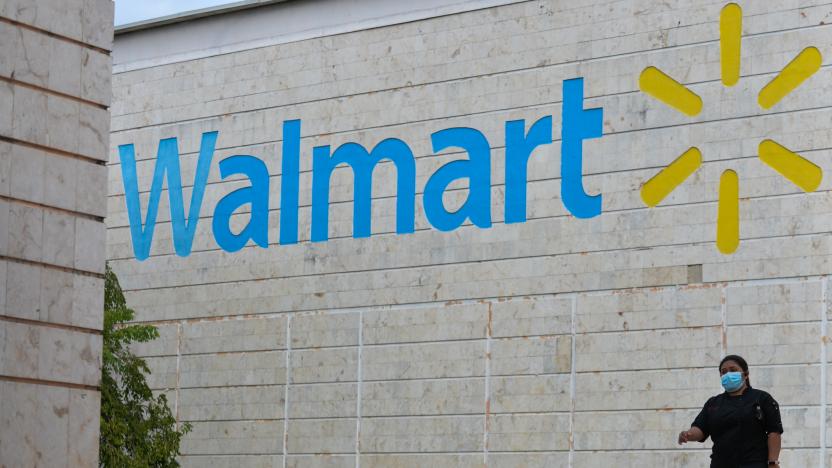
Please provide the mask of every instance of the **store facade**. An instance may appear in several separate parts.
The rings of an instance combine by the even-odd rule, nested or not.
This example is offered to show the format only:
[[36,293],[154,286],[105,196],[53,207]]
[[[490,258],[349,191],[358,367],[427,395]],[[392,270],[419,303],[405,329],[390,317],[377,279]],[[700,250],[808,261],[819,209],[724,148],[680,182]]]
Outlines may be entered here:
[[398,467],[704,466],[710,445],[676,446],[676,436],[720,387],[716,365],[726,353],[742,354],[750,361],[753,385],[771,392],[781,404],[785,425],[783,466],[831,466],[829,339],[832,203],[828,173],[832,165],[832,97],[828,57],[832,57],[832,7],[824,2],[615,1],[522,1],[336,2],[258,2],[116,30],[106,254],[140,320],[156,324],[163,338],[139,349],[153,369],[152,386],[169,394],[179,420],[195,427],[182,446],[185,466]]

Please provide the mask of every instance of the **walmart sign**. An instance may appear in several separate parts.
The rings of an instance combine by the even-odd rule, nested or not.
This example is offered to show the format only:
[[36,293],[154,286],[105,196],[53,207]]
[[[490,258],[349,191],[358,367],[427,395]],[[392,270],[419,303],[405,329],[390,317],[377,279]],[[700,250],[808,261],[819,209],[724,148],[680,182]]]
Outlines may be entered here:
[[[371,236],[371,196],[373,169],[381,160],[388,159],[395,164],[397,175],[396,230],[399,235],[414,232],[416,181],[415,157],[407,143],[397,138],[387,138],[369,151],[359,143],[345,143],[333,151],[328,145],[313,148],[311,241],[327,241],[330,177],[336,166],[347,163],[354,172],[354,200],[353,237]],[[185,210],[177,138],[160,140],[146,212],[143,216],[139,195],[134,145],[130,144],[118,147],[135,258],[143,260],[149,257],[164,181],[168,188],[173,241],[176,254],[189,256],[203,204],[203,198],[218,134],[210,131],[202,135],[190,206]],[[437,153],[450,148],[460,148],[467,152],[469,159],[452,161],[436,170],[427,181],[423,193],[424,210],[431,225],[442,232],[454,230],[468,220],[480,228],[491,227],[491,146],[483,133],[473,128],[458,127],[441,130],[430,135],[433,151]],[[269,172],[265,161],[250,155],[233,155],[218,162],[222,179],[235,175],[247,176],[250,185],[227,194],[213,208],[212,231],[218,246],[228,252],[238,251],[250,241],[266,249],[269,244]],[[602,194],[587,195],[582,183],[583,140],[602,137],[603,109],[584,109],[584,87],[582,78],[563,81],[562,137],[561,142],[562,200],[566,208],[577,218],[590,218],[601,214]],[[534,122],[528,130],[524,119],[505,122],[505,219],[507,223],[526,222],[527,163],[534,149],[553,142],[553,118],[547,115]],[[301,120],[283,121],[282,170],[279,243],[284,244],[298,243],[298,229]],[[443,195],[450,184],[459,179],[467,179],[469,188],[466,201],[457,211],[448,211],[443,204]],[[231,215],[243,205],[251,205],[249,224],[238,233],[231,231],[230,222]]]

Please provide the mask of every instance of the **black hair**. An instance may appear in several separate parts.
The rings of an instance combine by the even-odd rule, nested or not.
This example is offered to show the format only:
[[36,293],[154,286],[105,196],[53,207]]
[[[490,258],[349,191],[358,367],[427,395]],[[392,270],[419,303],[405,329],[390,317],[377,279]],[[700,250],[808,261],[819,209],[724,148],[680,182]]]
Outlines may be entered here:
[[749,377],[747,377],[749,367],[746,360],[742,357],[738,355],[726,355],[720,362],[718,369],[720,369],[725,362],[730,361],[736,362],[741,368],[746,375],[747,381],[747,385],[750,389],[751,386]]

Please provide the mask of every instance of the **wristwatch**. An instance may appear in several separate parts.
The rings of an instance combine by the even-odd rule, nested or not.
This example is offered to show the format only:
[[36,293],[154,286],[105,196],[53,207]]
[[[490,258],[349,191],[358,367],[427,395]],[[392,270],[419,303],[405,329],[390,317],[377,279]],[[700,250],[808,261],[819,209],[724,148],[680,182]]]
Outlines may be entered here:
[[768,461],[768,466],[779,466],[780,464],[779,460],[772,460]]

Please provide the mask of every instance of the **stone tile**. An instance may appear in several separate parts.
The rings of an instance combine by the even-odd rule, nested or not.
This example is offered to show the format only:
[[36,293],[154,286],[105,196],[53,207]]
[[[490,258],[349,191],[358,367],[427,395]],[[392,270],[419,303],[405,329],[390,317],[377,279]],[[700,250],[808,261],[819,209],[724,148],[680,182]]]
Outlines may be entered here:
[[7,300],[7,290],[8,266],[8,262],[4,260],[0,260],[0,287],[0,308],[0,314],[6,314]]
[[366,382],[362,384],[362,396],[361,411],[362,417],[383,416],[438,415],[445,414],[480,414],[484,412],[485,404],[485,396],[484,379],[476,378],[466,379],[428,380],[377,382]]
[[100,382],[100,376],[102,337],[94,334],[75,332],[48,327],[39,327],[38,370],[37,377],[41,379],[74,383],[92,386],[98,386]]
[[0,75],[7,77],[11,76],[14,71],[17,52],[21,49],[20,35],[16,27],[8,23],[3,23],[0,27],[0,42],[7,46],[0,53]]
[[0,362],[4,366],[0,370],[0,374],[15,377],[29,377],[39,375],[39,356],[41,336],[41,328],[29,325],[4,321],[0,321],[0,326],[4,331],[5,339],[3,353],[4,359]]
[[575,454],[573,467],[578,468],[586,468],[602,466],[614,466],[633,468],[641,466],[659,466],[694,467],[709,463],[709,452],[702,450],[685,449],[673,451],[653,451],[613,452],[580,452]]
[[292,317],[292,349],[358,345],[359,321],[359,314],[355,313],[333,314],[299,315]]
[[578,295],[577,302],[576,329],[578,333],[618,331],[721,325],[721,287],[679,287],[658,289],[619,291],[606,294],[596,294]]
[[785,466],[786,462],[793,466],[809,466],[818,465],[820,462],[820,455],[816,449],[784,449],[780,455],[781,463]]
[[34,431],[35,419],[38,413],[38,404],[34,397],[33,386],[4,381],[0,383],[0,389],[4,397],[0,401],[0,428],[5,436],[0,439],[0,450],[3,454],[3,462],[13,466],[33,466],[37,463],[36,452],[37,447],[32,447],[23,440]]
[[15,55],[14,76],[16,79],[42,87],[47,87],[49,79],[50,65],[50,38],[45,34],[27,29],[18,27],[16,30],[18,37],[18,43],[20,47]]
[[[0,195],[9,196],[10,194],[10,186],[12,178],[12,171],[11,167],[12,159],[12,153],[14,149],[14,146],[5,142],[0,142]],[[0,96],[2,96],[2,89],[0,89]]]
[[69,434],[71,434],[71,443],[68,444],[69,450],[67,462],[68,466],[91,467],[98,465],[99,449],[100,397],[100,392],[81,390],[69,390]]
[[726,316],[728,325],[773,323],[786,322],[819,320],[819,310],[822,302],[821,289],[821,283],[813,281],[801,281],[801,282],[730,287],[725,289],[726,301]]
[[195,322],[187,322],[182,325],[182,353],[187,354],[213,352],[233,352],[244,351],[277,350],[286,348],[286,317],[236,317],[228,320],[214,320]]
[[103,298],[104,283],[104,279],[96,277],[76,274],[73,277],[72,321],[74,325],[94,329],[101,329],[103,325],[104,296]]
[[82,57],[80,62],[82,65],[80,72],[81,87],[80,96],[84,98],[101,104],[108,105],[111,103],[112,91],[110,85],[110,73],[112,66],[111,57],[94,50],[85,49],[81,51]]
[[757,365],[818,363],[820,358],[817,344],[821,339],[821,322],[771,324],[742,326],[728,326],[727,331],[727,340],[729,353],[742,355],[745,359]]
[[[5,326],[0,326],[0,350],[4,351],[0,356],[0,369],[5,369],[8,365],[6,362],[12,359],[9,354],[6,354],[7,344],[7,330]],[[0,403],[0,411],[2,408],[2,403]]]
[[484,421],[482,416],[444,416],[440,417],[394,418],[362,418],[360,448],[362,452],[379,453],[471,452],[483,450],[483,441]]
[[189,456],[182,456],[178,459],[182,466],[186,468],[283,468],[283,455],[191,455]]
[[21,0],[10,0],[4,3],[3,16],[32,26],[75,39],[80,41],[80,28],[81,4],[76,0],[68,0],[64,2],[56,2],[32,4]]
[[76,227],[76,217],[62,212],[50,210],[43,210],[43,236],[42,261],[49,264],[70,268],[74,266],[75,262],[76,246],[75,247],[76,237],[75,229]]
[[[826,422],[827,428],[829,427],[829,423],[832,422],[832,408],[827,408]],[[827,437],[826,442],[826,446],[829,447],[830,445],[830,438],[832,438],[832,435],[830,435],[828,429],[826,432]]]
[[328,453],[335,454],[354,453],[356,445],[355,439],[356,435],[356,424],[354,419],[316,419],[312,420],[289,420],[287,447],[288,453],[295,454],[305,454]]
[[4,395],[0,416],[0,430],[5,435],[0,440],[0,451],[3,455],[3,462],[13,466],[49,466],[62,467],[67,466],[67,456],[69,448],[70,410],[70,389],[11,382],[1,382],[0,391]]
[[289,418],[329,418],[356,417],[357,411],[357,383],[334,383],[332,384],[291,385],[290,392]]
[[484,468],[483,455],[479,454],[366,454],[361,454],[361,466],[368,468],[385,468],[389,467],[406,468],[420,468],[426,466],[464,468]]
[[553,453],[489,453],[488,458],[490,465],[506,468],[544,468],[556,466],[568,466],[568,453],[559,452]]
[[78,153],[102,161],[106,161],[108,152],[108,137],[110,125],[108,111],[88,105],[81,105],[79,111]]
[[8,136],[13,135],[14,131],[14,88],[12,84],[3,82],[5,83],[0,83],[0,109],[4,110],[0,114],[0,135]]
[[364,344],[372,344],[414,342],[473,339],[486,337],[487,321],[487,304],[461,304],[459,305],[445,305],[420,308],[411,308],[387,310],[372,310],[364,313],[364,327],[363,340]]
[[[270,351],[268,352],[252,352],[213,354],[182,356],[180,360],[180,383],[182,388],[225,386],[258,385],[273,385],[285,383],[286,374],[285,363],[285,353],[281,351]],[[165,358],[171,360],[175,363],[176,359]]]
[[74,185],[77,188],[75,198],[76,210],[83,213],[103,217],[107,216],[106,207],[106,192],[107,190],[106,167],[96,164],[84,162],[79,162],[75,166],[76,181]]
[[181,444],[181,451],[183,455],[208,454],[212,455],[251,454],[276,454],[282,452],[282,445],[283,421],[210,421],[193,423],[193,431],[184,437]]
[[32,320],[41,320],[41,307],[42,307],[40,299],[43,286],[41,282],[41,268],[25,263],[7,262],[7,278],[5,284],[6,299],[5,303],[4,314],[9,316]]
[[287,468],[354,468],[356,465],[356,457],[353,455],[339,455],[323,454],[321,455],[295,455],[287,456]]
[[19,86],[13,86],[14,104],[12,137],[29,142],[41,144],[48,144],[47,135],[48,135],[47,124],[47,119],[43,118],[48,114],[47,95],[31,89]]
[[543,297],[541,298],[519,299],[494,302],[492,306],[492,337],[519,337],[537,335],[544,335],[567,334],[571,333],[572,298]]
[[0,254],[8,254],[8,238],[10,230],[10,203],[4,200],[0,200]]
[[785,408],[781,407],[781,416],[784,428],[786,432],[785,439],[783,445],[786,449],[793,448],[812,448],[820,445],[820,413],[817,407],[789,407]]
[[364,347],[362,351],[362,373],[364,381],[432,378],[484,376],[485,371],[485,360],[486,352],[484,340],[474,341],[380,346]]
[[571,409],[570,384],[570,376],[562,373],[557,375],[524,376],[492,377],[490,393],[490,408],[492,414],[567,411]]
[[517,375],[567,373],[571,372],[571,336],[556,336],[554,337],[545,337],[502,339],[493,340],[491,344],[491,375],[497,376],[504,375]]
[[75,245],[74,260],[75,268],[83,271],[95,273],[103,274],[105,269],[105,254],[103,246],[106,244],[106,232],[104,224],[102,222],[84,218],[75,217]]
[[291,363],[291,383],[349,382],[357,380],[358,352],[356,348],[335,348],[333,349],[315,349],[292,351],[290,355]]
[[78,3],[83,4],[83,15],[81,15],[81,37],[83,41],[92,45],[108,50],[112,50],[113,32],[114,3],[106,0],[84,0]]
[[185,421],[233,420],[275,420],[283,418],[283,411],[285,388],[281,385],[273,386],[262,386],[221,387],[199,388],[184,388],[179,391],[178,411],[180,420]]
[[12,257],[35,261],[40,261],[42,257],[43,239],[43,210],[33,207],[12,202],[9,206],[9,227],[7,245],[7,254]]
[[0,282],[5,285],[6,300],[0,302],[5,308],[3,313],[15,317],[94,329],[101,329],[103,317],[103,279],[80,275],[57,269],[16,262],[8,262],[4,267],[9,273],[6,281]]
[[[65,271],[47,268],[35,267],[39,278],[40,291],[38,295],[39,315],[40,320],[55,323],[79,326],[83,326],[74,320],[75,298],[82,293],[96,296],[98,291],[92,291],[81,289],[75,290],[75,279],[73,274]],[[103,299],[102,307],[99,313],[103,316]]]
[[51,90],[74,96],[81,96],[81,74],[83,50],[80,46],[63,40],[51,39],[47,48],[49,59],[49,74],[46,86]]
[[488,438],[490,451],[501,452],[565,451],[569,449],[570,426],[568,414],[508,414],[504,415],[494,415],[490,417]]
[[60,97],[49,95],[47,99],[47,112],[46,116],[47,124],[47,143],[49,146],[74,153],[79,152],[79,134],[84,130],[79,128],[79,118],[80,108],[85,105],[75,101]]
[[78,183],[77,167],[84,163],[79,160],[48,154],[45,158],[43,185],[43,204],[69,210],[84,211],[77,208],[77,193],[88,191],[95,192],[95,187],[88,182],[83,183],[79,188]]
[[12,145],[10,148],[10,168],[12,176],[10,179],[10,194],[12,197],[41,204],[44,200],[44,185],[47,162],[46,157],[42,151],[19,145]]

